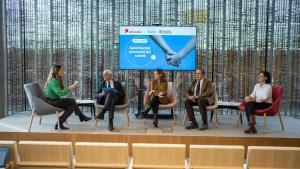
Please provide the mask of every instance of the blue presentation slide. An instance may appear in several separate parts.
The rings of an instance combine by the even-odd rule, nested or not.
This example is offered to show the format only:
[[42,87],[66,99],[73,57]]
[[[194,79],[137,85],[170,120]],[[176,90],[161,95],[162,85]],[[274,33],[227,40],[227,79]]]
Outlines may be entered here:
[[129,27],[124,26],[120,27],[119,50],[119,68],[122,69],[145,70],[161,69],[164,70],[195,70],[196,62],[196,27]]

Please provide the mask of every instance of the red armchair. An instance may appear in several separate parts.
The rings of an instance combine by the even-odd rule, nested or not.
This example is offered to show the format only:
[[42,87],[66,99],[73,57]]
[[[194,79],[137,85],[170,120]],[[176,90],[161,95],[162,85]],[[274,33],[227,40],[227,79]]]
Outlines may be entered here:
[[[255,110],[255,114],[259,116],[264,116],[264,134],[266,131],[266,116],[275,116],[277,113],[279,117],[281,123],[282,131],[284,131],[284,128],[282,120],[282,116],[280,111],[280,107],[282,102],[283,92],[283,87],[281,86],[272,86],[272,98],[273,102],[271,106],[269,108],[265,109],[259,109]],[[241,112],[245,111],[245,108],[246,102],[242,102],[239,107],[240,111]]]

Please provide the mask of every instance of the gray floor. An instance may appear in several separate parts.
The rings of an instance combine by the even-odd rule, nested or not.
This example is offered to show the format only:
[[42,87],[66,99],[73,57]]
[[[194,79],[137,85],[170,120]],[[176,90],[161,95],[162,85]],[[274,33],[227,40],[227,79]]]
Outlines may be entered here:
[[[258,133],[254,135],[248,135],[243,133],[243,130],[248,127],[245,122],[238,127],[236,127],[236,115],[219,115],[219,124],[218,128],[214,128],[214,122],[209,124],[209,129],[205,131],[193,130],[186,130],[182,124],[183,115],[181,114],[177,115],[176,125],[173,125],[173,119],[159,119],[159,128],[153,128],[152,119],[148,119],[146,125],[144,125],[144,119],[138,119],[132,114],[130,114],[130,127],[125,126],[124,114],[120,113],[116,113],[114,122],[116,129],[114,132],[109,132],[107,129],[108,118],[106,113],[105,120],[98,121],[98,125],[96,128],[94,119],[88,122],[80,122],[77,116],[71,115],[67,122],[67,126],[71,129],[62,131],[65,133],[72,133],[109,134],[124,134],[163,135],[186,136],[217,136],[240,137],[246,136],[259,137],[296,138],[300,138],[300,134],[299,130],[300,126],[300,120],[289,117],[283,117],[283,120],[285,127],[284,133],[281,128],[278,116],[267,118],[267,134],[263,134],[263,117],[258,117],[256,126],[258,130]],[[11,116],[1,119],[0,120],[0,132],[26,132],[28,127],[31,115],[31,112],[21,112]],[[31,131],[34,132],[41,132],[54,133],[59,131],[54,130],[55,120],[55,115],[49,115],[43,117],[41,126],[39,123],[39,116],[35,116]],[[200,115],[197,115],[197,120],[200,121]],[[90,115],[88,112],[86,115]],[[245,117],[242,118],[245,121]]]

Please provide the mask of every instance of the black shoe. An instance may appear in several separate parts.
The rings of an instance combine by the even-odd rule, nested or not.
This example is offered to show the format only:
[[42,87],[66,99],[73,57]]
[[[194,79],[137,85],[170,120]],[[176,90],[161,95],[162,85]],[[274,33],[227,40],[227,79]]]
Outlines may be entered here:
[[110,131],[114,130],[114,127],[112,123],[109,123],[108,126],[107,130],[108,129]]
[[158,121],[153,121],[153,124],[156,129],[158,126]]
[[139,119],[143,119],[145,117],[141,114],[138,114],[136,117]]
[[85,116],[84,114],[80,114],[79,117],[79,118],[81,122],[86,121],[84,122],[91,120],[93,118]]
[[204,130],[208,129],[208,124],[207,123],[205,124],[206,123],[202,124],[202,126],[198,129],[200,130]]
[[[68,130],[69,128],[64,126],[61,122],[60,125],[60,129],[64,130]],[[56,123],[55,128],[56,131],[58,128],[58,123]]]
[[141,117],[145,117],[143,118],[147,117],[148,112],[144,110],[142,110],[139,114],[143,116]]
[[197,129],[198,127],[198,123],[197,122],[193,122],[191,123],[187,126],[184,128],[189,129]]
[[101,111],[100,114],[97,115],[96,118],[102,120],[104,120],[104,112]]

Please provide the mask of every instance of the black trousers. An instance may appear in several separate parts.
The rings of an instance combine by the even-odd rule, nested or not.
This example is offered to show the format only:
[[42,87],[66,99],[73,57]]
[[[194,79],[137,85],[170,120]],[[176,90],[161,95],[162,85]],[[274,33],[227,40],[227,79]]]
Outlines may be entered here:
[[62,123],[64,123],[71,114],[75,111],[75,114],[79,116],[80,114],[81,116],[82,112],[79,108],[76,102],[73,98],[62,98],[57,100],[53,100],[49,98],[46,98],[46,102],[53,106],[61,108],[65,110],[63,114],[59,117],[59,121]]
[[262,103],[254,102],[248,102],[245,107],[245,110],[248,122],[249,122],[250,116],[251,115],[255,115],[255,109],[265,109],[271,106],[273,104],[269,103],[261,102]]
[[152,98],[149,103],[150,108],[152,108],[153,113],[154,117],[157,117],[159,105],[160,104],[159,97],[160,96],[156,96],[152,97]]
[[107,93],[107,95],[106,96],[96,97],[97,101],[98,104],[103,105],[104,105],[104,107],[101,113],[106,113],[104,112],[109,111],[109,120],[111,123],[114,117],[114,107],[115,105],[119,105],[123,103],[122,102],[123,100],[114,93]]
[[199,105],[197,106],[199,106],[199,110],[201,114],[203,123],[206,124],[207,124],[207,111],[206,106],[210,105],[209,104],[208,101],[206,97],[202,97],[198,98],[194,103],[192,100],[188,99],[185,100],[184,103],[187,115],[190,121],[196,121],[195,115],[194,113],[193,106]]

